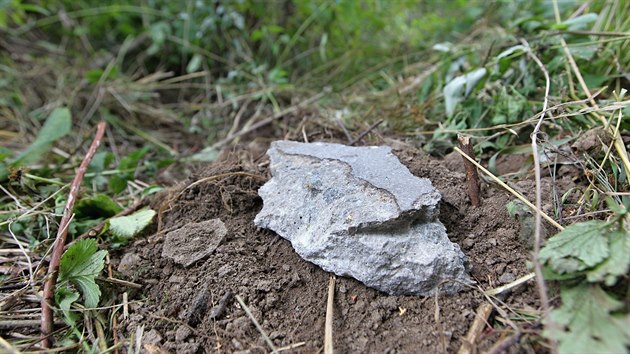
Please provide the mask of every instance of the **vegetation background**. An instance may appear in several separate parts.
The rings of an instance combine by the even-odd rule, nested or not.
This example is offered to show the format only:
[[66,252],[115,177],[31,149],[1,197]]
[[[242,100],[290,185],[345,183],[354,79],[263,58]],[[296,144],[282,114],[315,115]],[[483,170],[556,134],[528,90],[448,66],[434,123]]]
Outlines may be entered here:
[[[68,242],[75,240],[62,259],[55,297],[56,314],[66,325],[55,334],[57,346],[94,351],[114,344],[88,341],[82,332],[86,322],[97,317],[107,333],[113,309],[87,310],[105,302],[99,289],[108,250],[122,246],[153,222],[155,211],[132,209],[138,202],[179,181],[200,163],[215,160],[223,147],[269,130],[300,129],[306,116],[327,128],[359,134],[378,125],[381,136],[407,141],[438,157],[453,151],[459,133],[473,137],[475,155],[496,175],[496,160],[509,154],[528,154],[521,172],[499,177],[504,180],[533,177],[527,173],[541,167],[553,170],[559,160],[579,165],[589,186],[562,194],[551,216],[564,228],[532,256],[547,280],[541,287],[541,318],[546,326],[540,337],[554,351],[628,352],[630,341],[630,283],[628,277],[630,253],[627,144],[630,139],[630,107],[626,96],[630,80],[630,4],[624,0],[558,1],[271,0],[181,1],[155,0],[123,1],[1,0],[0,7],[0,236],[3,246],[0,255],[0,316],[7,322],[28,296],[39,297],[46,270],[44,261],[58,232],[72,181],[100,121],[108,122],[104,145],[90,161],[68,230]],[[40,341],[36,330],[21,337],[5,335],[0,340],[4,350],[29,350]],[[548,285],[558,296],[546,301],[543,295]],[[532,132],[538,133],[538,150],[532,150]],[[377,134],[367,134],[365,142],[380,141]],[[281,121],[288,116],[299,117],[288,126]]]

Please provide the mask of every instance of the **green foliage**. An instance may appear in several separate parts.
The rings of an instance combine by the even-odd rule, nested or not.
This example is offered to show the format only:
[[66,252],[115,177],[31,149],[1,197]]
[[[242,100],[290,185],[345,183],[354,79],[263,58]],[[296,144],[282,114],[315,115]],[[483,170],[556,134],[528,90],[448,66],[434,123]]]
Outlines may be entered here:
[[122,207],[108,196],[104,194],[99,194],[79,200],[75,206],[76,218],[105,218],[114,216],[123,210]]
[[616,300],[597,285],[581,283],[572,287],[563,287],[561,292],[562,306],[551,313],[551,320],[561,328],[546,329],[546,335],[551,336],[559,341],[558,352],[562,354],[591,353],[627,353],[630,345],[630,314],[615,314],[623,308],[623,302]]
[[130,240],[151,224],[156,212],[150,209],[142,209],[128,216],[123,216],[111,218],[108,221],[108,230],[111,235],[111,239],[114,246],[118,246],[126,244]]
[[54,142],[70,133],[71,127],[71,114],[69,109],[65,107],[61,107],[53,110],[47,119],[44,125],[39,132],[34,142],[12,162],[12,166],[17,166],[29,164],[40,160],[49,149]]
[[94,280],[104,268],[104,259],[108,252],[103,250],[98,251],[97,242],[91,239],[82,239],[69,247],[62,257],[59,272],[59,281],[57,293],[57,298],[69,308],[69,303],[77,299],[73,294],[74,290],[70,286],[71,284],[78,288],[83,296],[85,306],[89,308],[97,307],[101,294],[100,289]]
[[134,179],[134,175],[140,161],[149,151],[149,147],[145,147],[129,154],[120,160],[118,167],[119,174],[111,177],[109,181],[109,190],[115,194],[122,192],[127,186],[127,182]]
[[615,353],[627,353],[630,345],[630,333],[627,329],[630,324],[630,314],[624,310],[623,303],[615,299],[613,292],[606,291],[603,286],[610,287],[616,285],[620,278],[627,278],[630,268],[630,233],[623,228],[624,219],[628,214],[628,203],[618,204],[610,198],[606,201],[617,214],[609,221],[595,220],[573,224],[548,240],[547,244],[541,251],[539,257],[545,268],[544,272],[547,279],[561,280],[561,291],[562,305],[551,312],[551,321],[562,328],[548,327],[545,335],[558,341],[560,353],[606,352]]

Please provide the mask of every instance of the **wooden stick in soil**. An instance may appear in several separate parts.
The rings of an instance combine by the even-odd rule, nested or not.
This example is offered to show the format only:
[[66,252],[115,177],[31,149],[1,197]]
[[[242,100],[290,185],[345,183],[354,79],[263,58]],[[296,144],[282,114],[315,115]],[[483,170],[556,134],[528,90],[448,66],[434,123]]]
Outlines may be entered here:
[[52,307],[54,292],[58,275],[61,257],[63,252],[69,224],[73,215],[74,204],[75,204],[80,186],[89,164],[100,144],[106,128],[106,122],[100,122],[97,126],[96,135],[86,155],[80,165],[71,186],[68,198],[60,224],[53,248],[46,281],[44,285],[43,296],[41,302],[42,311],[41,328],[41,346],[44,348],[50,348],[50,335],[53,331],[53,312]]
[[261,335],[272,351],[272,353],[277,353],[277,349],[258,321],[257,321],[250,310],[239,295],[235,295],[236,299],[255,326]]
[[482,303],[477,309],[475,318],[466,336],[463,340],[463,342],[458,351],[457,354],[470,354],[476,352],[475,345],[478,339],[486,325],[489,317],[492,312],[493,308],[491,304],[487,303]]
[[[466,178],[469,198],[473,207],[478,207],[481,205],[481,201],[479,195],[480,194],[479,179],[478,173],[476,167],[469,161],[465,158],[462,157],[466,173]],[[467,155],[474,160],[474,153],[470,141],[470,137],[458,135],[458,140],[460,149]]]
[[334,314],[333,309],[334,298],[335,280],[335,276],[330,276],[328,291],[327,306],[325,324],[324,350],[324,354],[333,354],[333,318]]

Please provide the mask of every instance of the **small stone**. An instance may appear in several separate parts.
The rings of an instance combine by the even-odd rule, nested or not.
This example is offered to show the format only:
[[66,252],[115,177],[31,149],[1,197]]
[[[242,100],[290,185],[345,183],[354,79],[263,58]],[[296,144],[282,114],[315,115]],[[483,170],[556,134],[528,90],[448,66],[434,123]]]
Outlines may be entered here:
[[514,275],[510,272],[505,272],[498,279],[500,283],[505,284],[509,283],[515,280],[516,279]]
[[227,229],[223,222],[219,219],[214,219],[201,222],[189,224],[179,229],[167,233],[163,247],[162,256],[173,260],[177,263],[181,264],[187,267],[200,260],[210,255],[219,245],[223,238],[227,233]]
[[265,205],[254,221],[258,227],[271,229],[291,242],[295,250],[302,258],[338,275],[352,277],[369,286],[393,295],[430,295],[436,292],[454,293],[465,288],[465,284],[470,283],[467,259],[458,246],[449,240],[444,225],[438,220],[440,195],[428,179],[415,177],[391,152],[390,147],[351,147],[337,144],[279,141],[272,143],[269,153],[272,179],[259,189],[259,194],[263,199]]
[[151,329],[150,331],[144,333],[142,338],[142,342],[145,343],[156,344],[156,345],[161,343],[163,338],[162,337],[160,333],[155,329]]
[[187,339],[192,333],[191,329],[187,326],[182,325],[177,328],[175,335],[175,339],[176,341],[181,342]]
[[128,277],[133,278],[136,271],[137,273],[137,265],[141,262],[141,258],[138,254],[131,252],[124,254],[117,269],[122,274]]

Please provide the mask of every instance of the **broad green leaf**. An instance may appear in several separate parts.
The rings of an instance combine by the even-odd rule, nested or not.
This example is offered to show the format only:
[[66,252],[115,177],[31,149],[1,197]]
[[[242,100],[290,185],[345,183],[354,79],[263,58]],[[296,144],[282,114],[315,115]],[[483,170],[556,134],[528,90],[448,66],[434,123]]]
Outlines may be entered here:
[[469,95],[472,90],[485,76],[488,71],[484,68],[480,68],[464,75],[456,77],[452,80],[444,87],[443,92],[445,100],[445,104],[446,112],[449,117],[453,115],[456,105],[466,97]]
[[597,220],[594,220],[571,225],[556,235],[549,239],[547,243],[540,253],[539,257],[542,263],[547,263],[556,273],[561,273],[581,271],[594,266],[601,262],[609,256],[608,240],[606,236],[609,231],[610,225],[605,222]]
[[196,161],[211,162],[215,161],[218,157],[220,152],[216,149],[212,147],[207,147],[202,150],[194,155],[190,156],[189,160]]
[[593,13],[588,13],[583,15],[572,18],[552,26],[552,29],[557,29],[564,30],[562,29],[577,30],[583,30],[588,28],[588,25],[596,21],[599,14]]
[[560,327],[554,330],[546,329],[545,336],[555,339],[559,342],[558,350],[559,354],[596,353],[629,353],[627,348],[630,344],[630,332],[627,325],[629,321],[628,315],[615,317],[612,313],[622,308],[624,304],[611,297],[597,285],[580,284],[574,287],[561,289],[562,307],[551,311],[551,320]]
[[142,209],[128,216],[124,216],[111,218],[108,222],[109,226],[109,230],[118,241],[125,242],[138,234],[151,223],[156,213],[154,210],[148,209]]
[[623,230],[619,230],[608,235],[610,242],[610,255],[607,259],[592,270],[587,272],[587,279],[592,282],[604,281],[607,286],[612,286],[617,282],[617,278],[628,273],[630,266],[630,232]]
[[124,209],[108,196],[103,194],[98,194],[91,197],[82,199],[78,201],[75,207],[75,212],[78,218],[88,217],[97,218],[103,217],[105,218],[114,216]]
[[35,162],[41,159],[44,153],[48,151],[52,143],[68,134],[71,129],[71,114],[69,109],[65,107],[60,107],[52,111],[38,135],[33,143],[12,162],[13,166],[27,164]]
[[87,308],[97,307],[101,292],[98,286],[95,282],[95,278],[102,270],[104,266],[104,259],[107,253],[103,250],[98,251],[97,242],[92,239],[83,239],[78,241],[73,245],[69,247],[62,257],[60,266],[59,277],[60,283],[70,282],[79,288],[84,298],[84,303]]

